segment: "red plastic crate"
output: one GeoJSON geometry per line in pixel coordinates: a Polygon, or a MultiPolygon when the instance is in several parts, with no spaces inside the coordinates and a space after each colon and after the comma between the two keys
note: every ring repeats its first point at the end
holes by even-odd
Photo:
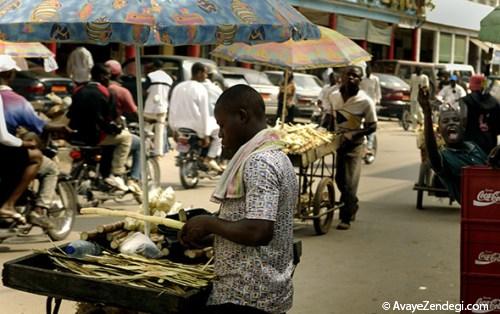
{"type": "Polygon", "coordinates": [[[461,230],[461,273],[474,273],[486,275],[500,275],[500,223],[496,222],[471,222],[463,220],[461,230]]]}
{"type": "Polygon", "coordinates": [[[496,170],[483,166],[474,166],[462,168],[461,185],[461,203],[462,209],[461,211],[463,219],[483,219],[500,221],[500,170],[496,170]]]}
{"type": "Polygon", "coordinates": [[[489,304],[489,311],[463,311],[460,313],[500,313],[500,276],[479,276],[463,274],[461,277],[461,300],[464,305],[473,304],[489,304]]]}

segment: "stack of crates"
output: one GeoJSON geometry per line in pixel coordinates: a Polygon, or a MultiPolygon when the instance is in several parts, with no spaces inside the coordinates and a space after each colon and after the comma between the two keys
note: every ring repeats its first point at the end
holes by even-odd
{"type": "MultiPolygon", "coordinates": [[[[489,313],[500,313],[500,170],[495,170],[487,167],[474,166],[462,168],[461,213],[461,299],[465,305],[470,304],[489,304],[489,313]]],[[[469,310],[462,313],[474,313],[469,310]]]]}

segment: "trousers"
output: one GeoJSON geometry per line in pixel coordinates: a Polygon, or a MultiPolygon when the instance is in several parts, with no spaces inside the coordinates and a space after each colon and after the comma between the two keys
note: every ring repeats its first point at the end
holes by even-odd
{"type": "Polygon", "coordinates": [[[337,150],[336,155],[336,169],[335,180],[338,188],[341,194],[340,201],[344,204],[340,209],[340,220],[345,223],[350,223],[352,215],[354,214],[358,207],[358,200],[357,193],[361,171],[361,164],[363,149],[363,145],[362,141],[358,142],[354,142],[346,139],[337,150]]]}

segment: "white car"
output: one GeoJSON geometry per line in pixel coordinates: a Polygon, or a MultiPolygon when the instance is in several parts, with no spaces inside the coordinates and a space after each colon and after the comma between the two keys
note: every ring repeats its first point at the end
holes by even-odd
{"type": "Polygon", "coordinates": [[[275,86],[269,79],[265,73],[256,70],[238,67],[229,67],[223,66],[218,68],[226,80],[230,81],[225,83],[228,85],[234,85],[237,83],[243,83],[242,79],[247,82],[247,84],[256,90],[262,97],[266,106],[266,115],[275,115],[277,106],[277,98],[279,91],[279,87],[275,86]]]}

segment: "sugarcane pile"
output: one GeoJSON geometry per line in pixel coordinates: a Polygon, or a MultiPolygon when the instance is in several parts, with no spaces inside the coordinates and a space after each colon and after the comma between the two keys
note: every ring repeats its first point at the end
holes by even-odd
{"type": "Polygon", "coordinates": [[[182,204],[175,201],[175,191],[170,187],[162,190],[160,188],[150,191],[150,216],[146,216],[141,213],[122,211],[112,211],[104,209],[94,208],[82,209],[82,212],[92,213],[104,215],[126,216],[125,220],[107,225],[97,226],[96,230],[88,232],[82,232],[80,235],[81,240],[90,241],[97,243],[104,248],[113,251],[122,251],[124,244],[137,234],[137,232],[144,232],[145,221],[151,222],[150,226],[151,228],[150,239],[161,253],[162,257],[167,257],[173,249],[178,256],[180,248],[182,251],[182,255],[191,259],[206,259],[210,260],[213,256],[213,247],[208,247],[201,249],[184,249],[179,243],[177,237],[177,230],[179,230],[187,219],[186,210],[182,209],[182,204]],[[164,225],[168,227],[168,232],[160,232],[157,225],[164,225]],[[179,221],[175,221],[166,217],[175,214],[179,221]]]}
{"type": "Polygon", "coordinates": [[[188,265],[180,263],[176,263],[165,259],[160,260],[148,259],[138,256],[105,253],[100,256],[87,256],[81,259],[77,259],[71,258],[66,255],[52,251],[46,251],[52,261],[59,269],[89,278],[143,287],[159,289],[163,293],[167,293],[180,296],[184,295],[187,290],[192,289],[198,289],[207,286],[215,277],[212,265],[207,264],[203,265],[188,265]]]}
{"type": "Polygon", "coordinates": [[[323,129],[317,128],[317,124],[304,124],[306,125],[300,124],[292,125],[286,124],[282,126],[280,125],[275,128],[281,132],[281,140],[284,142],[285,146],[284,152],[288,154],[300,154],[316,148],[334,141],[335,135],[323,129]]]}

